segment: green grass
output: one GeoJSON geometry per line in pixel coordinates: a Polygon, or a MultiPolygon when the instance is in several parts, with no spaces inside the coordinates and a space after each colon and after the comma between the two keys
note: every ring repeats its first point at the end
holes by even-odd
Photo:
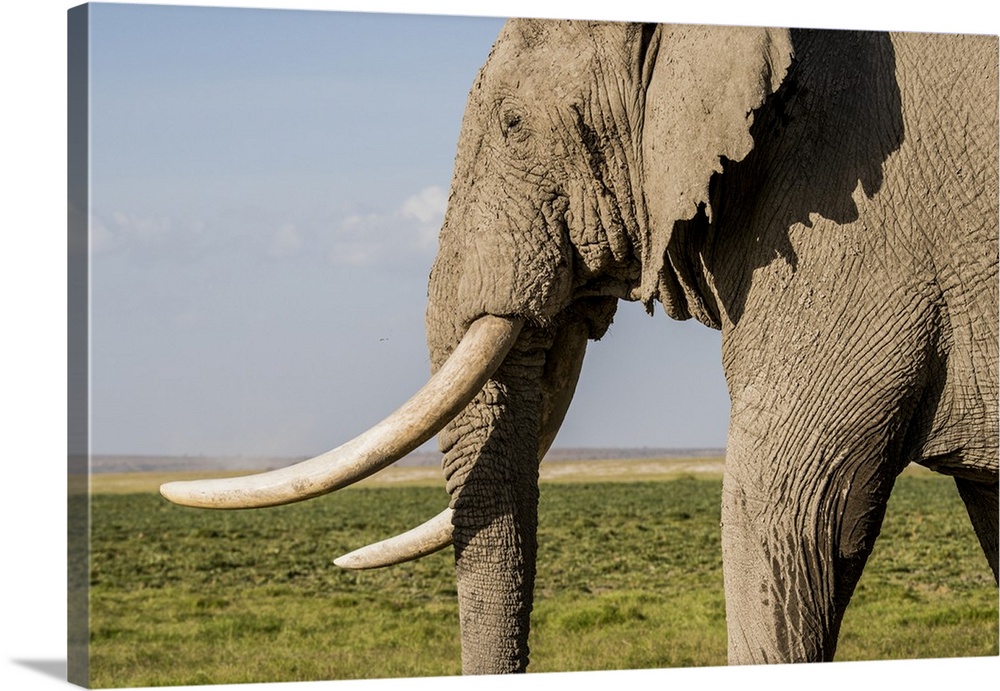
{"type": "MultiPolygon", "coordinates": [[[[175,507],[149,492],[94,494],[91,572],[91,683],[95,686],[141,686],[459,674],[460,649],[451,551],[392,568],[368,572],[345,572],[331,565],[336,555],[411,526],[438,511],[447,499],[443,489],[429,487],[357,488],[301,504],[255,511],[213,512],[175,507]]],[[[658,482],[545,484],[540,504],[539,561],[531,643],[533,672],[725,664],[726,641],[719,530],[719,479],[683,477],[658,482]]],[[[898,480],[880,540],[845,619],[838,658],[846,660],[994,655],[998,653],[997,590],[951,481],[940,477],[904,476],[898,480]]]]}

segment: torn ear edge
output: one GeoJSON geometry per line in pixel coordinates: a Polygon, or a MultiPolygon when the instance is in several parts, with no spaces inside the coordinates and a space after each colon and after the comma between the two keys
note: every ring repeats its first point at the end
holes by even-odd
{"type": "Polygon", "coordinates": [[[646,227],[640,240],[643,272],[638,296],[649,312],[657,299],[672,318],[684,320],[693,317],[714,328],[721,327],[699,252],[713,218],[709,189],[712,176],[722,172],[722,160],[740,161],[750,153],[754,144],[750,132],[755,110],[781,85],[794,55],[788,30],[753,27],[699,26],[664,24],[642,29],[641,83],[645,87],[641,150],[646,227]]]}

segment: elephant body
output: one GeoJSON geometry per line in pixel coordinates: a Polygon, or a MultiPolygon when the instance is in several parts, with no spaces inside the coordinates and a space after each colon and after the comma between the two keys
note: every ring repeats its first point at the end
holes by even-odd
{"type": "Polygon", "coordinates": [[[878,532],[893,480],[909,461],[954,476],[994,572],[997,567],[997,244],[996,91],[996,42],[980,37],[792,31],[796,61],[776,95],[784,121],[773,111],[757,113],[754,152],[722,172],[715,198],[718,213],[705,257],[710,313],[723,330],[723,363],[732,402],[723,502],[723,543],[731,661],[739,662],[814,660],[833,657],[840,621],[878,532]],[[807,62],[811,54],[835,57],[807,62]],[[804,150],[811,167],[800,168],[804,150]],[[823,109],[823,121],[807,115],[823,109]]]}
{"type": "Polygon", "coordinates": [[[571,395],[575,379],[545,378],[546,368],[569,357],[557,343],[572,329],[595,339],[609,326],[617,298],[661,303],[672,317],[697,319],[723,332],[722,358],[732,402],[723,496],[723,551],[731,663],[831,660],[842,616],[875,540],[895,477],[911,461],[954,476],[994,573],[997,569],[997,42],[995,37],[683,26],[514,21],[506,26],[470,95],[439,255],[431,276],[428,334],[433,363],[441,363],[468,324],[482,313],[526,317],[526,332],[483,394],[440,435],[454,518],[466,672],[523,670],[534,572],[537,470],[547,401],[571,395]]]}
{"type": "MultiPolygon", "coordinates": [[[[730,663],[825,661],[834,656],[841,620],[879,532],[888,497],[898,473],[911,461],[953,476],[995,577],[998,569],[998,48],[997,37],[514,19],[507,23],[471,89],[460,135],[451,192],[428,289],[427,336],[434,376],[416,400],[438,400],[432,413],[408,402],[399,415],[324,456],[250,479],[163,487],[166,497],[200,506],[256,506],[294,501],[337,489],[390,463],[438,431],[451,510],[392,560],[413,558],[454,542],[465,673],[524,671],[535,573],[539,465],[572,399],[588,340],[600,338],[611,325],[618,300],[642,301],[651,314],[657,301],[673,319],[694,318],[722,332],[722,359],[732,404],[722,501],[722,537],[730,663]]],[[[651,371],[672,353],[666,344],[642,366],[651,371]]]]}

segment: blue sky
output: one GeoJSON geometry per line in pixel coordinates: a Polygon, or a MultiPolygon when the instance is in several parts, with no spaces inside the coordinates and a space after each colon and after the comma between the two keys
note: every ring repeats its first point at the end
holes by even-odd
{"type": "MultiPolygon", "coordinates": [[[[352,437],[395,408],[424,382],[429,371],[423,332],[425,285],[444,208],[464,98],[502,22],[492,18],[101,4],[92,13],[92,448],[95,453],[290,455],[318,453],[352,437]]],[[[692,322],[676,323],[660,312],[650,319],[636,304],[622,304],[609,335],[590,346],[578,391],[556,445],[718,447],[725,445],[729,402],[721,371],[719,334],[692,322]]],[[[762,5],[727,4],[716,12],[672,6],[671,20],[948,31],[993,31],[969,9],[937,16],[915,11],[902,18],[849,3],[832,15],[802,14],[801,3],[769,3],[762,5]]],[[[603,17],[608,11],[580,5],[578,14],[603,17]]]]}
{"type": "MultiPolygon", "coordinates": [[[[91,14],[92,230],[92,446],[95,453],[293,455],[320,452],[347,440],[395,408],[421,385],[429,373],[423,330],[426,282],[446,201],[459,125],[467,92],[502,23],[501,19],[97,4],[91,14]]],[[[718,334],[696,324],[676,324],[661,313],[650,319],[637,305],[623,304],[609,336],[590,348],[580,387],[557,446],[724,446],[729,405],[721,372],[718,334]]]]}

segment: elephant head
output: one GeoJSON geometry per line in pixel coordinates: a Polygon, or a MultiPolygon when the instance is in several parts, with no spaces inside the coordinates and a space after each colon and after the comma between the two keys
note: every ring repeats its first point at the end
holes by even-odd
{"type": "Polygon", "coordinates": [[[538,462],[553,440],[572,397],[587,341],[601,337],[610,325],[618,299],[641,300],[649,311],[658,300],[671,316],[718,325],[707,284],[681,229],[698,216],[711,218],[711,181],[726,161],[743,160],[754,146],[750,131],[755,111],[778,86],[793,56],[787,32],[763,29],[562,21],[514,20],[506,25],[471,90],[461,130],[449,203],[430,280],[427,331],[433,375],[426,387],[383,423],[331,452],[288,468],[251,477],[164,485],[162,494],[176,503],[217,508],[263,506],[305,499],[343,487],[392,463],[438,432],[451,500],[449,510],[420,530],[339,560],[344,566],[367,567],[420,556],[454,540],[463,640],[463,670],[474,673],[524,670],[528,662],[527,637],[534,576],[538,462]]]}

